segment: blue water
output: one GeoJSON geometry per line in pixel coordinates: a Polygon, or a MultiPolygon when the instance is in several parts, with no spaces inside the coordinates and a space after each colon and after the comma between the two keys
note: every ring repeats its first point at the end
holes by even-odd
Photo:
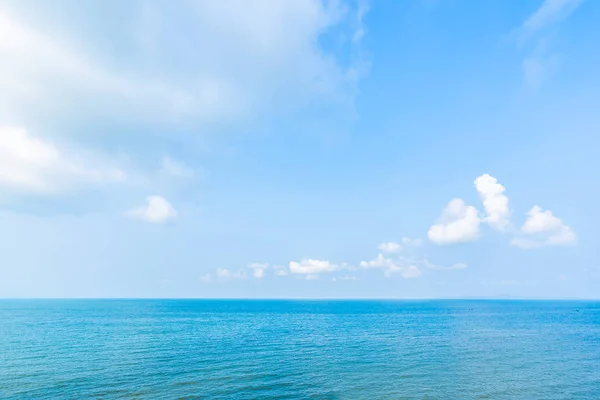
{"type": "Polygon", "coordinates": [[[113,399],[423,399],[600,399],[600,302],[502,301],[283,301],[142,300],[0,300],[0,399],[85,399],[90,398],[113,399]]]}

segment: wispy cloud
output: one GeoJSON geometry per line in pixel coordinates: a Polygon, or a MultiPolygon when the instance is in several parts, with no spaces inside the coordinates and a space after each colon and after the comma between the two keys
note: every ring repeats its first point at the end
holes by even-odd
{"type": "Polygon", "coordinates": [[[530,35],[543,29],[566,18],[581,4],[583,0],[544,0],[540,7],[532,14],[527,18],[521,27],[521,31],[522,35],[530,35]]]}
{"type": "Polygon", "coordinates": [[[194,170],[183,163],[183,162],[176,160],[169,156],[164,156],[161,162],[161,168],[160,172],[165,175],[176,178],[192,178],[194,175],[194,170]]]}
{"type": "Polygon", "coordinates": [[[544,0],[538,9],[526,19],[516,32],[517,41],[522,46],[528,43],[533,43],[532,48],[522,62],[522,67],[525,81],[528,86],[534,88],[538,87],[554,73],[558,67],[558,56],[551,49],[549,45],[549,37],[546,32],[548,28],[564,20],[576,10],[584,0],[544,0]]]}

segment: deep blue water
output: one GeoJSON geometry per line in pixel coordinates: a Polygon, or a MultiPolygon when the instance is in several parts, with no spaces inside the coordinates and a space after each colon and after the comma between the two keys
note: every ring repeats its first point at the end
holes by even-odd
{"type": "Polygon", "coordinates": [[[550,301],[323,301],[151,300],[0,300],[0,399],[47,399],[64,398],[211,399],[600,399],[600,302],[550,301]]]}

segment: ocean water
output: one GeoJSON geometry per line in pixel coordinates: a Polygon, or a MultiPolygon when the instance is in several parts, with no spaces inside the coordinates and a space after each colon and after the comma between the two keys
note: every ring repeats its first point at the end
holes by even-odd
{"type": "Polygon", "coordinates": [[[0,300],[0,399],[408,399],[600,399],[600,303],[572,301],[312,301],[177,300],[0,300]]]}

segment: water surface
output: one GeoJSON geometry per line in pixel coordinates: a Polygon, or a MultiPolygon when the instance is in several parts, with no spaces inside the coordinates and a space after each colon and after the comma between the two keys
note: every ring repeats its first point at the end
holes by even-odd
{"type": "Polygon", "coordinates": [[[600,302],[550,301],[262,301],[240,300],[0,300],[0,399],[100,398],[105,399],[392,399],[600,399],[600,302]]]}

